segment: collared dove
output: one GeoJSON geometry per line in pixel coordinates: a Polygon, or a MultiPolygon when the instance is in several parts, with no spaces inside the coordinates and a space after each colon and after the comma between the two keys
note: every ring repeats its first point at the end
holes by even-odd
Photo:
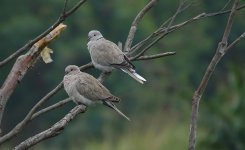
{"type": "Polygon", "coordinates": [[[93,30],[88,33],[88,37],[89,41],[87,45],[91,58],[93,65],[98,69],[107,72],[111,72],[113,68],[119,69],[126,73],[136,80],[142,84],[146,81],[143,77],[136,73],[135,68],[135,67],[130,61],[127,57],[120,49],[116,44],[110,41],[105,39],[100,32],[96,30],[93,30]]]}
{"type": "Polygon", "coordinates": [[[86,73],[80,71],[79,67],[74,65],[70,65],[66,67],[65,71],[66,75],[65,75],[63,80],[64,82],[64,88],[67,93],[72,99],[76,104],[82,104],[86,106],[88,106],[97,103],[102,103],[107,106],[113,109],[122,116],[128,120],[130,120],[127,116],[122,113],[113,103],[114,102],[119,102],[120,100],[119,98],[111,94],[109,90],[100,83],[97,79],[90,75],[86,73]]]}

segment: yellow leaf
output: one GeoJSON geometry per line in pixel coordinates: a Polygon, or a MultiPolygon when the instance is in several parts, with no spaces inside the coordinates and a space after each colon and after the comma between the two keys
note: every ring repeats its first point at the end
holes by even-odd
{"type": "Polygon", "coordinates": [[[51,63],[53,61],[50,55],[51,54],[53,53],[53,50],[47,47],[45,47],[40,54],[43,60],[46,64],[49,63],[51,63]]]}

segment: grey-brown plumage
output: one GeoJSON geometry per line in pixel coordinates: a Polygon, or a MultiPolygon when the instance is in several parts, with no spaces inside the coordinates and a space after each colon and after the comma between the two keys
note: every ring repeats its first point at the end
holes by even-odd
{"type": "Polygon", "coordinates": [[[65,70],[66,74],[63,79],[64,83],[64,88],[67,93],[72,99],[76,104],[82,104],[88,106],[97,103],[102,103],[107,106],[113,109],[121,115],[128,120],[131,120],[119,110],[116,107],[113,103],[114,102],[119,102],[120,100],[119,98],[111,94],[109,90],[100,83],[97,79],[90,75],[86,73],[80,71],[78,66],[73,65],[68,65],[65,70]]]}
{"type": "Polygon", "coordinates": [[[143,84],[146,80],[138,74],[136,73],[135,68],[135,67],[130,61],[127,57],[120,49],[116,44],[110,41],[105,39],[100,32],[96,30],[91,30],[88,35],[89,41],[87,45],[89,50],[92,62],[95,67],[95,68],[108,72],[112,71],[113,68],[119,69],[128,74],[137,81],[143,84]]]}

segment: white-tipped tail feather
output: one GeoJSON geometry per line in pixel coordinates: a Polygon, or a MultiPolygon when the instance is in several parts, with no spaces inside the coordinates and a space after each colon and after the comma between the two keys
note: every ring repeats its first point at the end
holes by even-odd
{"type": "Polygon", "coordinates": [[[147,80],[145,79],[141,76],[135,72],[130,71],[125,69],[121,69],[121,70],[129,75],[137,81],[142,84],[145,84],[143,83],[147,80]]]}
{"type": "Polygon", "coordinates": [[[109,107],[113,109],[120,115],[129,121],[130,121],[130,118],[129,118],[124,114],[112,103],[108,101],[104,101],[104,104],[109,107]]]}
{"type": "Polygon", "coordinates": [[[147,80],[141,76],[135,72],[136,73],[133,73],[136,77],[145,82],[147,80]]]}

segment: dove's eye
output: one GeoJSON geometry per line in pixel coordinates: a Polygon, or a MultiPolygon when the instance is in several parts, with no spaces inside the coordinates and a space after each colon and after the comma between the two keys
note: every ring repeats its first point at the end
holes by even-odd
{"type": "Polygon", "coordinates": [[[93,35],[96,36],[96,34],[93,35]]]}

